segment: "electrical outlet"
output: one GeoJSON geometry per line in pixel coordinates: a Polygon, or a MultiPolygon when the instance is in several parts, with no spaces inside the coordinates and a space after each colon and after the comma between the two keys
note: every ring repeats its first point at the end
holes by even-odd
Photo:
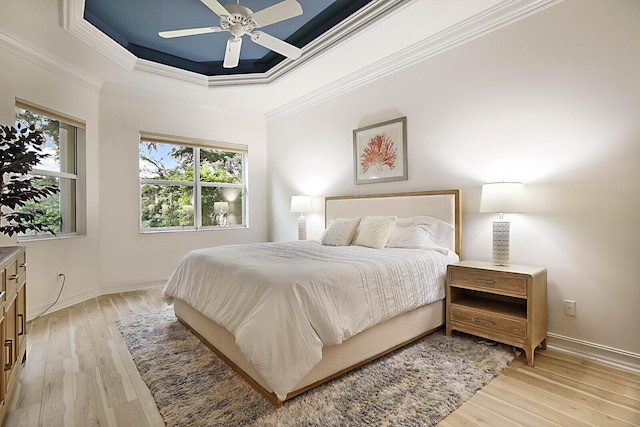
{"type": "Polygon", "coordinates": [[[564,314],[570,316],[576,316],[576,302],[571,300],[564,300],[564,314]]]}

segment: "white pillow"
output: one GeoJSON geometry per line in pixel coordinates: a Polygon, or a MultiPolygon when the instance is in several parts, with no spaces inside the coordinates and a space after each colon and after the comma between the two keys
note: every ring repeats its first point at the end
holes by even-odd
{"type": "Polygon", "coordinates": [[[439,219],[427,216],[418,216],[409,218],[399,218],[386,246],[398,248],[431,248],[438,247],[447,249],[451,247],[454,231],[454,227],[447,223],[439,219]]]}
{"type": "Polygon", "coordinates": [[[354,245],[369,247],[379,249],[384,248],[394,228],[398,218],[394,216],[377,217],[369,216],[362,219],[355,240],[354,245]]]}
{"type": "Polygon", "coordinates": [[[322,245],[341,246],[345,246],[350,245],[357,230],[361,219],[359,218],[352,218],[348,219],[344,218],[337,218],[333,220],[330,220],[327,228],[322,235],[322,245]]]}

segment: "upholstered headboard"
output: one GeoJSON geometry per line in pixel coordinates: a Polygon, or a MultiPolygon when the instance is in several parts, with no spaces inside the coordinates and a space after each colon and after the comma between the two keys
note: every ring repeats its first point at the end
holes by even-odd
{"type": "Polygon", "coordinates": [[[460,190],[443,190],[441,191],[431,191],[369,195],[339,196],[326,197],[325,202],[325,225],[329,220],[337,218],[348,218],[370,216],[381,216],[394,215],[400,217],[410,217],[420,215],[428,215],[442,220],[455,227],[455,238],[450,247],[462,258],[461,224],[460,195],[460,190]]]}

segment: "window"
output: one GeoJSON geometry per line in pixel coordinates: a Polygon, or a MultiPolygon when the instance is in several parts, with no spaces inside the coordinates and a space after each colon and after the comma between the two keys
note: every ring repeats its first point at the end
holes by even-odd
{"type": "MultiPolygon", "coordinates": [[[[60,191],[56,194],[31,202],[23,207],[24,211],[39,212],[36,216],[37,221],[45,224],[59,236],[78,234],[84,229],[83,220],[79,207],[84,202],[83,185],[79,177],[79,169],[84,167],[80,154],[84,147],[85,135],[85,122],[53,111],[22,100],[16,99],[16,122],[26,126],[33,124],[37,129],[41,130],[46,141],[45,151],[49,153],[49,157],[28,175],[33,178],[36,185],[49,185],[56,186],[60,191]]],[[[49,233],[38,233],[30,231],[20,236],[24,238],[51,237],[49,233]]]]}
{"type": "Polygon", "coordinates": [[[239,144],[218,143],[146,133],[141,133],[139,154],[140,174],[140,228],[142,232],[172,230],[188,230],[217,229],[225,227],[246,227],[247,192],[246,181],[246,167],[247,147],[239,144]]]}

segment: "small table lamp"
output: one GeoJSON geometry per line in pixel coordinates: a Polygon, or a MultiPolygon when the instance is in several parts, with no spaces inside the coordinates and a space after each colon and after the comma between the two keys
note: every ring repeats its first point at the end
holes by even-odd
{"type": "Polygon", "coordinates": [[[227,218],[229,211],[229,202],[214,202],[214,213],[217,225],[222,226],[227,226],[227,218]]]}
{"type": "Polygon", "coordinates": [[[481,194],[480,211],[482,213],[486,212],[499,213],[499,220],[493,222],[493,248],[492,259],[494,264],[501,265],[507,265],[509,262],[509,243],[510,225],[509,221],[503,220],[503,213],[522,212],[523,198],[523,184],[514,182],[500,182],[498,183],[488,183],[483,185],[481,194]]]}
{"type": "Polygon", "coordinates": [[[291,201],[291,212],[300,212],[300,215],[298,219],[298,240],[307,240],[306,225],[306,220],[303,213],[312,211],[312,200],[310,196],[292,196],[291,201]]]}

